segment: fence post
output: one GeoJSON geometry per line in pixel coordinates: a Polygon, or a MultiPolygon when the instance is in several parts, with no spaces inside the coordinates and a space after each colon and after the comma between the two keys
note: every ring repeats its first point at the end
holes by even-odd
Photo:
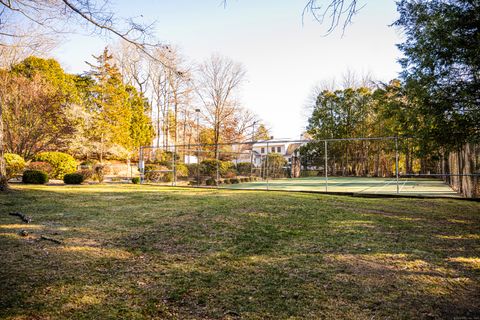
{"type": "Polygon", "coordinates": [[[268,163],[269,147],[269,143],[267,140],[266,149],[267,147],[266,160],[266,167],[265,165],[266,174],[265,172],[266,182],[267,183],[266,186],[267,190],[269,190],[269,179],[268,174],[269,176],[268,163]]]}
{"type": "Polygon", "coordinates": [[[328,144],[327,140],[324,141],[325,157],[324,155],[325,161],[324,167],[325,175],[325,192],[328,192],[328,144]]]}
{"type": "Polygon", "coordinates": [[[398,137],[395,137],[395,165],[396,183],[396,193],[399,194],[399,162],[398,143],[398,137]]]}
{"type": "Polygon", "coordinates": [[[145,169],[144,162],[144,151],[142,146],[141,145],[140,150],[139,164],[140,176],[140,183],[141,185],[144,181],[144,167],[145,169]]]}
{"type": "Polygon", "coordinates": [[[172,186],[175,186],[176,184],[176,179],[175,160],[176,147],[174,144],[173,148],[170,149],[174,150],[172,152],[172,171],[173,177],[172,182],[172,186]]]}

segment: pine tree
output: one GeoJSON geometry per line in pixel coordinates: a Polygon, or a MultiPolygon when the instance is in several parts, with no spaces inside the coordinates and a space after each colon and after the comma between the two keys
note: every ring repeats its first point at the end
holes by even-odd
{"type": "Polygon", "coordinates": [[[95,84],[92,89],[93,101],[95,128],[93,134],[94,138],[99,142],[99,161],[103,161],[104,155],[108,148],[117,145],[129,150],[132,145],[132,139],[130,135],[130,128],[132,120],[132,110],[130,106],[128,93],[122,81],[122,78],[118,68],[113,62],[113,58],[106,47],[102,54],[94,57],[97,61],[96,65],[90,64],[92,69],[91,76],[95,80],[95,84]]]}

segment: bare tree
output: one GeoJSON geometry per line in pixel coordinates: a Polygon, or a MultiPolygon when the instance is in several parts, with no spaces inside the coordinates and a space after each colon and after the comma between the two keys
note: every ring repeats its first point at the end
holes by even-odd
{"type": "MultiPolygon", "coordinates": [[[[363,6],[359,6],[360,1],[356,0],[307,0],[304,6],[302,14],[302,20],[304,20],[307,15],[311,15],[317,21],[322,24],[328,21],[328,25],[326,35],[331,33],[340,26],[344,32],[346,28],[351,22],[353,18],[363,6]]],[[[222,2],[225,7],[229,0],[223,0],[222,2]]]]}
{"type": "Polygon", "coordinates": [[[183,143],[185,143],[188,135],[191,141],[192,127],[194,112],[192,104],[191,106],[193,88],[192,75],[192,67],[181,54],[179,49],[175,47],[159,48],[154,54],[162,57],[163,61],[168,61],[169,68],[152,60],[148,64],[149,84],[153,109],[152,117],[155,119],[157,132],[156,144],[165,148],[171,144],[176,145],[181,138],[183,143]]]}
{"type": "Polygon", "coordinates": [[[361,8],[358,0],[308,0],[303,10],[302,16],[304,19],[306,14],[311,14],[315,20],[322,24],[329,20],[326,35],[331,33],[340,26],[344,32],[346,28],[351,22],[354,16],[361,8]]]}
{"type": "Polygon", "coordinates": [[[136,88],[140,92],[145,95],[147,92],[150,78],[150,74],[148,68],[149,60],[150,58],[144,54],[141,50],[129,43],[122,40],[115,49],[114,47],[113,53],[114,59],[122,75],[124,82],[136,88]]]}
{"type": "Polygon", "coordinates": [[[32,23],[37,26],[37,29],[49,34],[64,34],[68,32],[75,31],[71,26],[80,26],[85,30],[100,35],[109,35],[117,37],[138,48],[148,54],[148,47],[155,45],[149,31],[153,25],[136,22],[133,18],[121,19],[116,16],[113,8],[111,8],[109,0],[17,0],[13,1],[9,0],[0,0],[1,35],[5,37],[22,37],[28,34],[28,30],[21,31],[16,28],[19,24],[32,23]]]}
{"type": "Polygon", "coordinates": [[[50,35],[39,32],[31,24],[27,26],[16,26],[16,34],[24,34],[21,36],[15,37],[11,37],[0,35],[0,68],[7,68],[32,55],[39,56],[44,56],[57,46],[58,41],[50,35]],[[22,30],[31,30],[28,32],[22,30]]]}
{"type": "Polygon", "coordinates": [[[242,65],[238,64],[227,58],[217,55],[213,55],[200,65],[198,72],[198,81],[197,92],[204,106],[204,115],[206,120],[211,126],[214,132],[215,158],[218,159],[219,151],[218,144],[224,131],[235,121],[235,116],[239,109],[236,94],[245,78],[246,73],[242,65]]]}

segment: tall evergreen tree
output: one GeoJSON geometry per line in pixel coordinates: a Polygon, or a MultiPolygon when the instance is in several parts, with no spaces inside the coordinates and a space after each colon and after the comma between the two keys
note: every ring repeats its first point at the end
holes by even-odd
{"type": "Polygon", "coordinates": [[[406,82],[408,90],[418,102],[418,112],[422,114],[429,127],[429,134],[436,140],[439,145],[452,147],[461,145],[469,141],[478,141],[480,137],[480,6],[479,0],[439,0],[425,1],[403,0],[398,3],[398,9],[400,16],[395,25],[403,29],[407,40],[398,46],[406,57],[400,61],[403,68],[402,77],[406,82]]]}
{"type": "Polygon", "coordinates": [[[101,163],[108,148],[118,145],[126,149],[132,145],[130,134],[130,126],[132,115],[128,102],[129,97],[124,84],[123,84],[121,75],[117,67],[113,63],[113,56],[109,53],[106,47],[102,54],[94,57],[97,61],[97,65],[89,64],[92,69],[90,73],[92,77],[95,81],[95,85],[91,88],[93,97],[92,112],[95,114],[94,119],[95,122],[94,137],[99,143],[99,159],[101,163]]]}

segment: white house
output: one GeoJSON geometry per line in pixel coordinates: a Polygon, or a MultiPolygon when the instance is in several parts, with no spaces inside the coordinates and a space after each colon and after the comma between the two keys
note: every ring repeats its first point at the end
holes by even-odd
{"type": "Polygon", "coordinates": [[[288,163],[291,163],[293,157],[298,149],[303,143],[296,141],[291,141],[284,139],[280,139],[276,140],[272,139],[270,140],[265,140],[259,141],[253,144],[252,149],[254,156],[254,162],[255,166],[261,165],[261,159],[267,155],[273,153],[280,154],[286,159],[288,163]]]}

